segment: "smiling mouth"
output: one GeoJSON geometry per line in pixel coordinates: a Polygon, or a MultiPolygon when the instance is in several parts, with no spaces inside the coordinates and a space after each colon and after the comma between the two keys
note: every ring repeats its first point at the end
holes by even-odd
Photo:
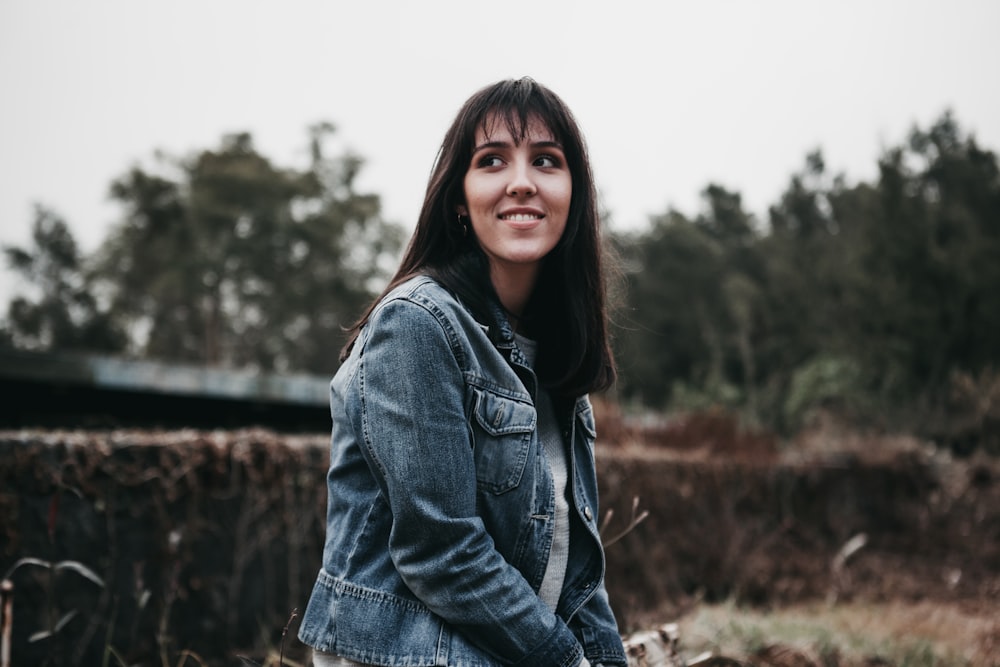
{"type": "Polygon", "coordinates": [[[528,222],[542,219],[543,215],[539,214],[511,214],[507,215],[499,215],[500,219],[515,222],[528,222]]]}

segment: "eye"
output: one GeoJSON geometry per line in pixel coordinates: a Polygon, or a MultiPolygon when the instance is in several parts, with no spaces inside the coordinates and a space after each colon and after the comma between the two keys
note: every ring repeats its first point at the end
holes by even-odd
{"type": "Polygon", "coordinates": [[[503,161],[501,157],[494,154],[486,155],[478,159],[476,163],[477,167],[482,168],[489,168],[503,166],[503,161]]]}
{"type": "Polygon", "coordinates": [[[545,154],[536,157],[533,163],[535,167],[548,168],[557,168],[562,165],[562,161],[557,156],[545,154]]]}

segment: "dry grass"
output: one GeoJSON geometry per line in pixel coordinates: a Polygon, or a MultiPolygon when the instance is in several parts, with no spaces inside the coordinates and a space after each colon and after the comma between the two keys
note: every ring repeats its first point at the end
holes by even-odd
{"type": "Polygon", "coordinates": [[[867,665],[995,667],[1000,664],[1000,622],[995,609],[976,612],[951,605],[891,602],[882,604],[852,603],[829,606],[820,603],[766,611],[739,608],[733,605],[702,605],[680,620],[680,646],[683,656],[689,660],[705,651],[758,663],[754,657],[777,645],[794,649],[817,665],[867,665]]]}

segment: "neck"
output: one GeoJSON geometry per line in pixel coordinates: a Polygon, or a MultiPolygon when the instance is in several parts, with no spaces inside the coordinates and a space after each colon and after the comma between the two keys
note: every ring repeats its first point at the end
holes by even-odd
{"type": "Polygon", "coordinates": [[[510,319],[511,326],[517,331],[519,320],[523,314],[536,282],[538,271],[537,265],[499,268],[495,264],[491,268],[491,280],[500,302],[510,319]]]}

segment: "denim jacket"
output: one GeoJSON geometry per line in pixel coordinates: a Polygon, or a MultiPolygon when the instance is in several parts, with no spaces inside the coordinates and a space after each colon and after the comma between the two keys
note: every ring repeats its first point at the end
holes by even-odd
{"type": "Polygon", "coordinates": [[[597,528],[597,489],[593,450],[595,434],[592,408],[586,395],[557,408],[567,441],[571,511],[570,555],[562,593],[555,614],[537,597],[553,536],[554,494],[552,481],[536,431],[535,379],[502,316],[495,346],[486,327],[432,278],[418,277],[396,288],[376,307],[349,355],[331,382],[332,443],[328,482],[327,534],[321,567],[299,631],[300,640],[317,649],[373,665],[575,667],[585,655],[592,664],[626,665],[626,658],[603,583],[604,559],[597,528]]]}

